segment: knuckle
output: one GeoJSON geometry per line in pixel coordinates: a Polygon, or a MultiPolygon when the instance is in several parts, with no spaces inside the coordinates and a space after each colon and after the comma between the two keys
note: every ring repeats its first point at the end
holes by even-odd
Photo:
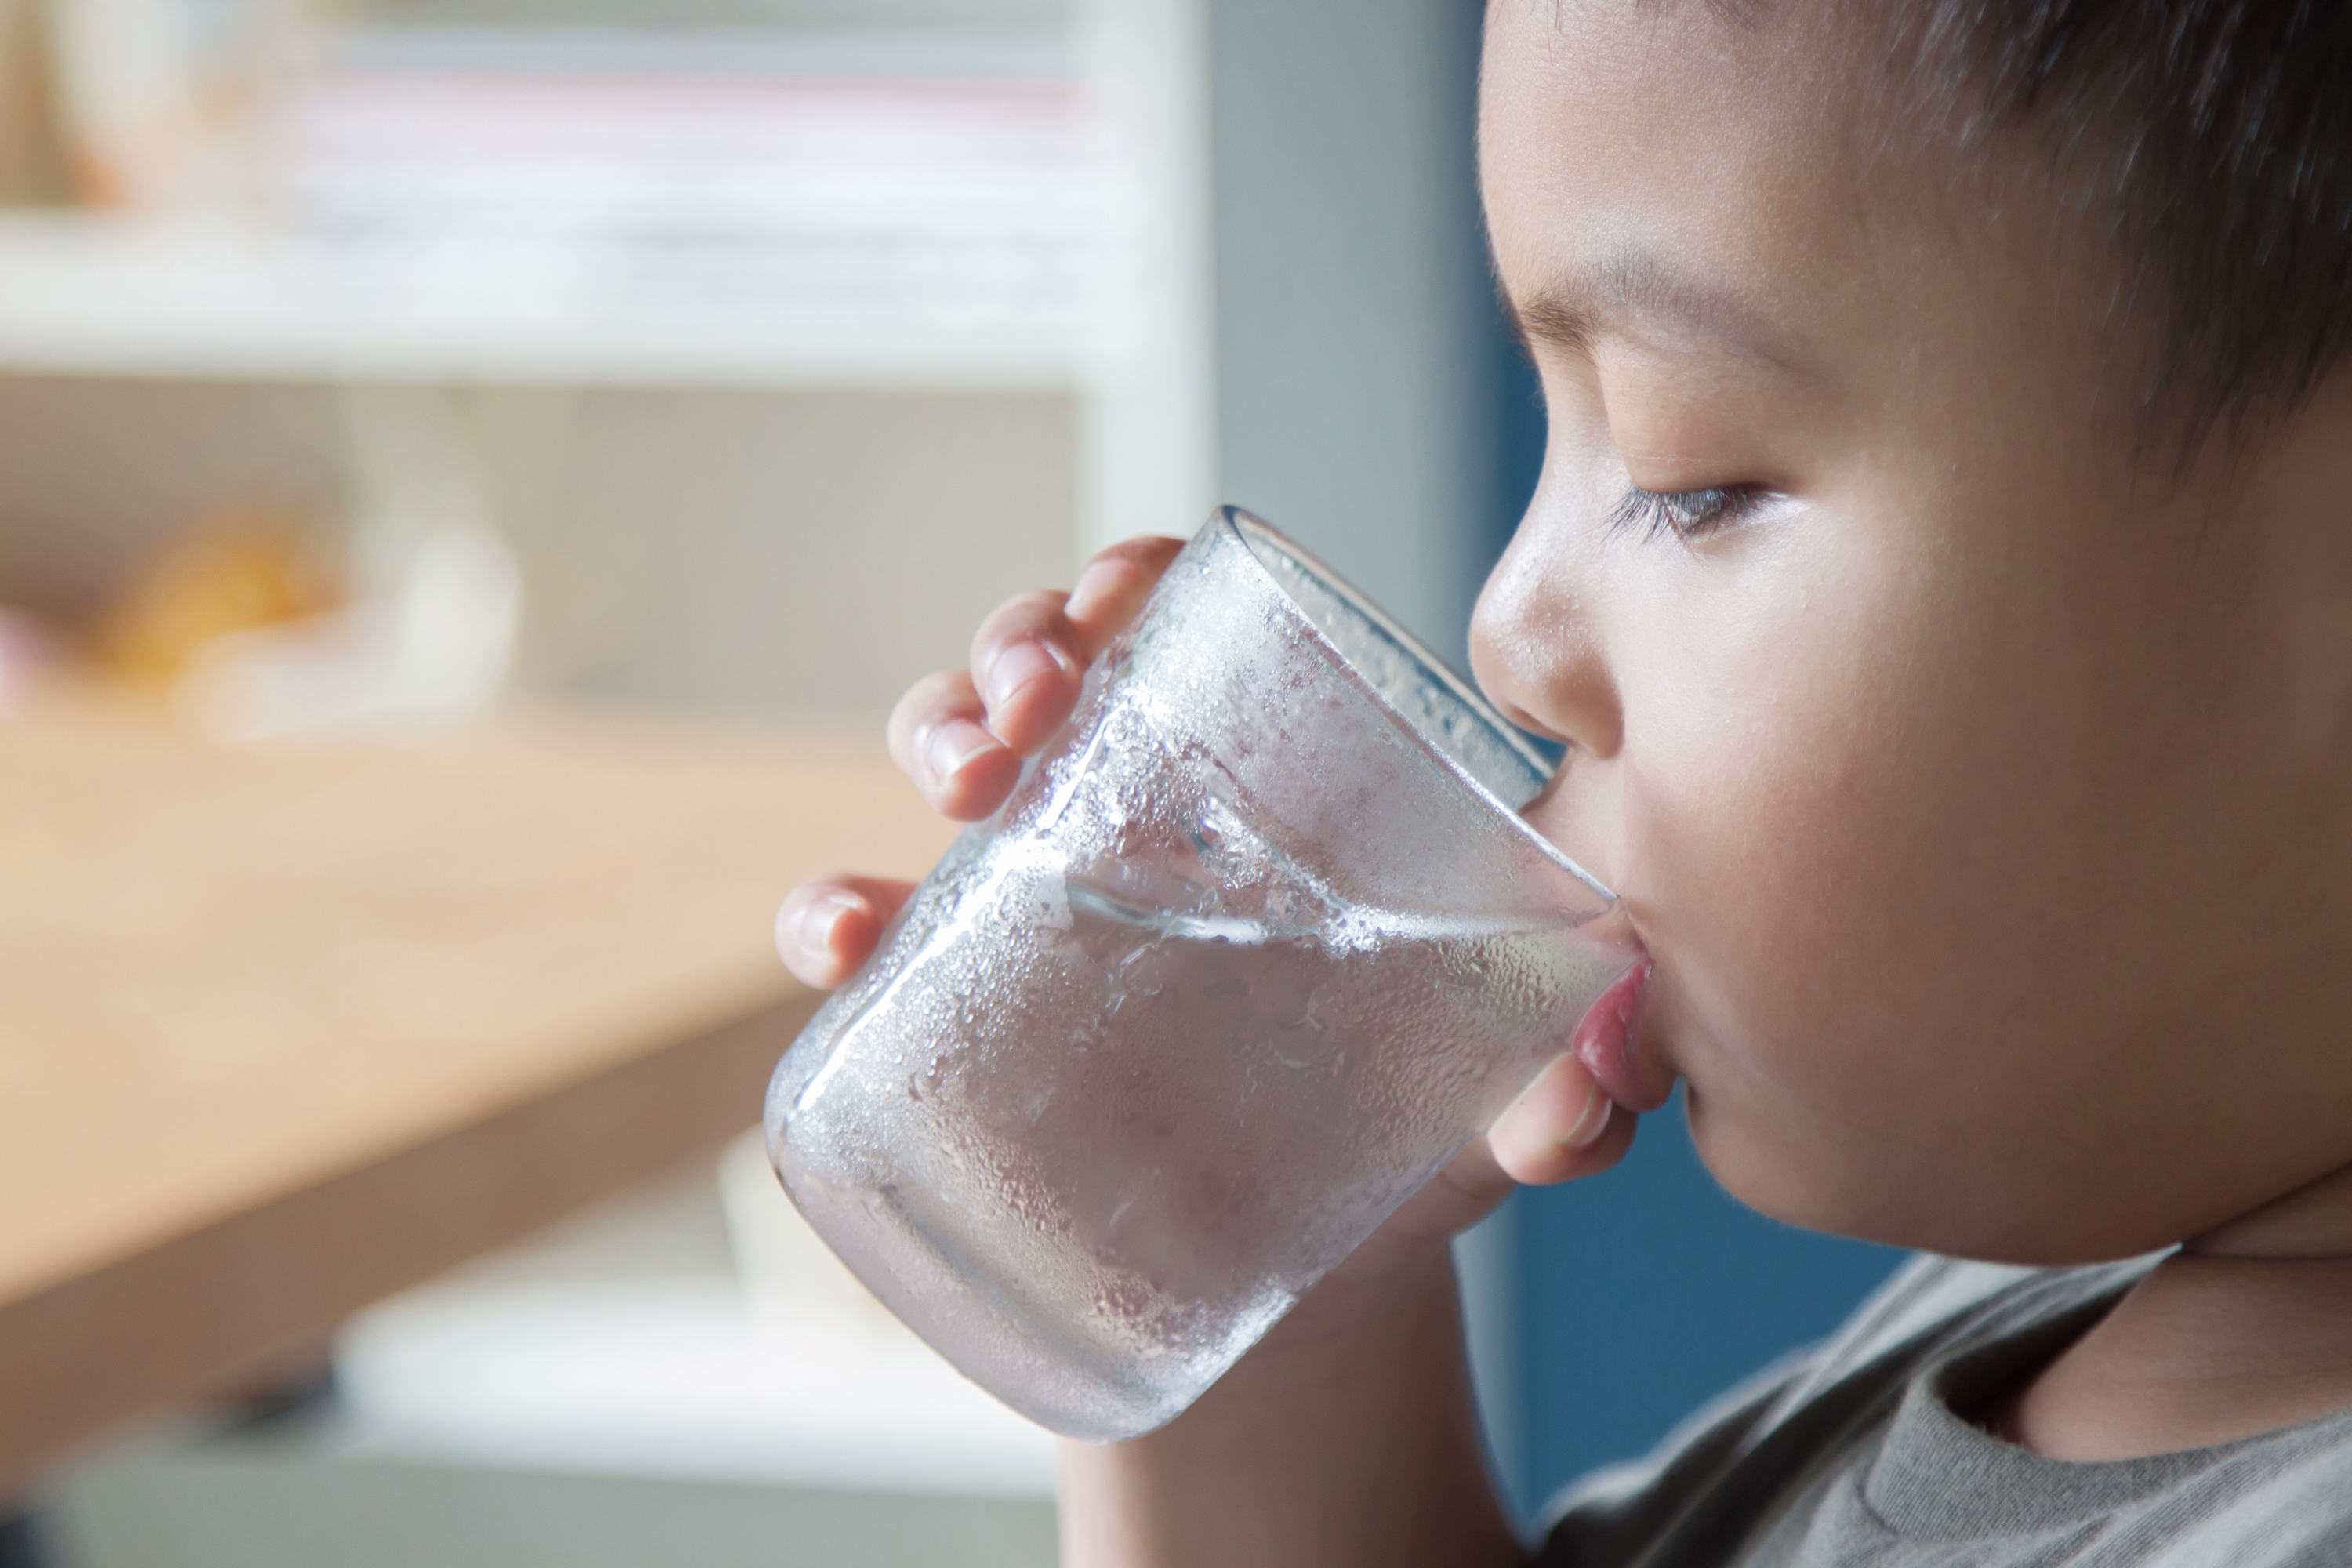
{"type": "Polygon", "coordinates": [[[1066,596],[1062,591],[1037,588],[1017,595],[1002,605],[984,625],[1020,628],[1049,622],[1058,618],[1066,596]]]}
{"type": "Polygon", "coordinates": [[[1064,610],[1068,595],[1055,590],[1035,590],[1009,600],[985,620],[975,633],[972,643],[973,662],[978,665],[1004,646],[1027,637],[1057,637],[1066,623],[1064,610]]]}
{"type": "Polygon", "coordinates": [[[1097,553],[1094,560],[1143,563],[1161,561],[1181,549],[1184,542],[1169,536],[1143,535],[1118,542],[1097,553]]]}

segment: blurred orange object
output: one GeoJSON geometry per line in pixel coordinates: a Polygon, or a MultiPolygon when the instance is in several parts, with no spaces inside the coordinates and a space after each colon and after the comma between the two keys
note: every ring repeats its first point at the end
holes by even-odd
{"type": "Polygon", "coordinates": [[[131,581],[99,621],[96,642],[100,661],[108,671],[137,682],[163,686],[174,679],[204,646],[223,636],[299,620],[331,610],[339,601],[331,580],[305,544],[301,530],[281,515],[243,510],[211,517],[173,541],[131,581]]]}

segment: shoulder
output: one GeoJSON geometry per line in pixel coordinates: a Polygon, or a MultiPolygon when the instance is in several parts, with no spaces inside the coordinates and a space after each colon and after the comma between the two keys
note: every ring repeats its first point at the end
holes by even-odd
{"type": "Polygon", "coordinates": [[[2150,1568],[2200,1568],[2209,1563],[2230,1563],[2234,1568],[2315,1568],[2352,1563],[2352,1412],[2232,1446],[2234,1453],[2202,1478],[2203,1484],[2175,1502],[2176,1518],[2149,1521],[2168,1530],[2160,1549],[2148,1553],[2150,1568]]]}
{"type": "Polygon", "coordinates": [[[2085,1268],[2031,1269],[1921,1256],[1900,1268],[1827,1341],[1778,1362],[1697,1412],[1644,1459],[1601,1470],[1560,1494],[1547,1511],[1546,1560],[1601,1565],[1635,1561],[1664,1538],[1735,1541],[1822,1464],[1862,1445],[1893,1415],[1909,1376],[1924,1363],[2017,1331],[2124,1289],[2153,1262],[2149,1258],[2085,1268]]]}

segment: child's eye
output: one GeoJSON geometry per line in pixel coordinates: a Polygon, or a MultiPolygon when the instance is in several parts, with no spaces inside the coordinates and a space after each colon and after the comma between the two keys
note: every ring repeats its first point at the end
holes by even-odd
{"type": "Polygon", "coordinates": [[[1644,540],[1670,535],[1686,542],[1737,521],[1755,508],[1767,493],[1758,485],[1733,485],[1682,491],[1654,492],[1633,486],[1612,510],[1609,521],[1612,531],[1637,531],[1644,540]]]}

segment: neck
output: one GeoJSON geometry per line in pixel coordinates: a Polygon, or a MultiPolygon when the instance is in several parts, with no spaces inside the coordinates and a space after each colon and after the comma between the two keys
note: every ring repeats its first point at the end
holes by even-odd
{"type": "Polygon", "coordinates": [[[2352,1166],[2347,1166],[2189,1240],[2127,1293],[2116,1309],[2046,1367],[1993,1418],[1994,1430],[2010,1440],[2049,1457],[2076,1460],[2115,1459],[2205,1447],[2258,1434],[2352,1407],[2352,1166]]]}
{"type": "Polygon", "coordinates": [[[2352,1165],[2347,1165],[2187,1241],[2180,1256],[2253,1261],[2336,1261],[2352,1259],[2352,1165]]]}

